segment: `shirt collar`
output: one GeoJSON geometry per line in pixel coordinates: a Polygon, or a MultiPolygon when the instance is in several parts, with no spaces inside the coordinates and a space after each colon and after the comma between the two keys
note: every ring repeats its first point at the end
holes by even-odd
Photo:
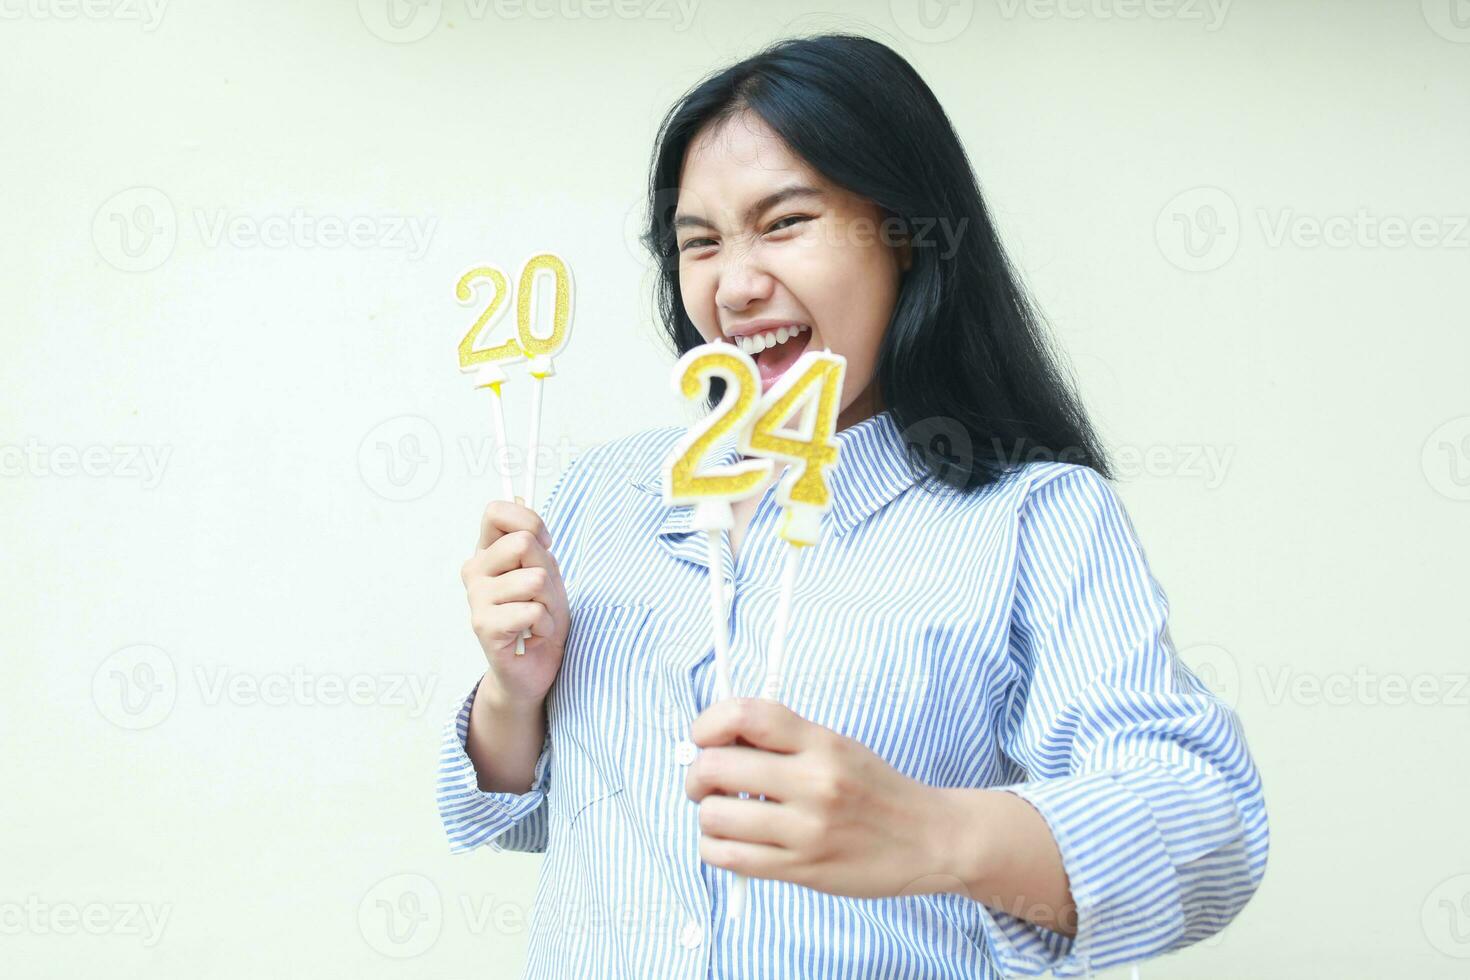
{"type": "MultiPolygon", "coordinates": [[[[835,433],[834,440],[839,446],[838,462],[827,472],[833,505],[823,524],[837,536],[841,536],[915,483],[922,475],[910,461],[904,439],[890,411],[885,410],[835,433]]],[[[662,536],[692,533],[693,505],[681,505],[668,508],[658,533],[662,536]]],[[[740,458],[734,432],[727,433],[715,442],[706,458],[709,464],[730,465],[740,458]]],[[[662,459],[652,460],[651,471],[634,474],[634,486],[653,495],[662,496],[662,459]]]]}

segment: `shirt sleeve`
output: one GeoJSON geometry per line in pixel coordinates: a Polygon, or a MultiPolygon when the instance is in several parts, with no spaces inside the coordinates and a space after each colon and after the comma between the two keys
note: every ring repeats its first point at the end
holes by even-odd
{"type": "Polygon", "coordinates": [[[1261,784],[1234,710],[1205,686],[1179,659],[1167,631],[1168,600],[1150,572],[1133,527],[1112,487],[1092,469],[1075,465],[1033,487],[1020,512],[1010,650],[1022,676],[1008,705],[1003,748],[1025,771],[1026,781],[996,788],[1026,799],[1045,820],[1056,839],[1078,913],[1073,938],[985,906],[982,920],[999,967],[1006,974],[1076,976],[1165,953],[1211,936],[1231,921],[1257,889],[1266,868],[1268,829],[1261,784]]]}
{"type": "MultiPolygon", "coordinates": [[[[466,852],[483,845],[495,851],[545,852],[548,827],[546,800],[551,780],[552,744],[549,730],[534,768],[532,785],[524,794],[480,791],[476,772],[465,746],[471,710],[479,684],[478,680],[465,699],[458,704],[443,728],[436,792],[439,814],[453,853],[466,852]]],[[[568,518],[585,489],[577,471],[580,460],[573,460],[555,482],[539,512],[552,540],[552,553],[565,579],[573,556],[574,531],[568,518]]]]}
{"type": "Polygon", "coordinates": [[[483,845],[497,851],[544,852],[547,844],[547,815],[545,801],[550,786],[551,766],[551,745],[549,731],[535,766],[532,786],[526,793],[488,792],[479,789],[476,772],[465,748],[470,712],[478,686],[478,681],[445,726],[437,787],[437,801],[442,823],[449,840],[451,853],[466,852],[483,845]]]}

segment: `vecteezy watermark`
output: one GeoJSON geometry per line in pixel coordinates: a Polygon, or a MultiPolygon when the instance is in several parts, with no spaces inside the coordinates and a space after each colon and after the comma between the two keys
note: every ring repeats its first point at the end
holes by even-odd
{"type": "Polygon", "coordinates": [[[217,248],[222,241],[237,249],[260,247],[279,249],[331,249],[348,248],[364,250],[404,251],[408,260],[417,260],[426,253],[438,219],[434,216],[388,214],[376,215],[355,215],[313,214],[299,206],[284,214],[260,215],[228,212],[224,209],[209,211],[197,209],[193,212],[200,239],[207,248],[217,248]]]}
{"type": "Polygon", "coordinates": [[[1225,265],[1234,255],[1240,243],[1241,231],[1239,211],[1233,197],[1218,187],[1202,186],[1183,191],[1173,197],[1158,214],[1155,224],[1155,238],[1160,251],[1170,263],[1183,270],[1191,272],[1213,271],[1225,265]]]}
{"type": "Polygon", "coordinates": [[[376,426],[365,435],[358,448],[359,473],[365,485],[383,499],[398,502],[417,500],[432,491],[438,482],[443,469],[443,447],[438,428],[422,416],[406,415],[387,419],[376,426]]]}
{"type": "Polygon", "coordinates": [[[160,25],[168,0],[0,0],[0,20],[72,21],[81,18],[96,21],[138,22],[145,32],[152,32],[160,25]]]}
{"type": "MultiPolygon", "coordinates": [[[[1292,207],[1257,207],[1252,211],[1260,236],[1259,242],[1268,248],[1384,250],[1413,249],[1470,249],[1470,214],[1412,215],[1385,214],[1361,207],[1349,212],[1322,215],[1302,212],[1292,207]]],[[[1172,265],[1189,272],[1208,272],[1221,268],[1233,258],[1242,244],[1244,225],[1235,198],[1218,187],[1198,187],[1176,194],[1156,217],[1155,238],[1161,253],[1172,265]]]]}
{"type": "Polygon", "coordinates": [[[203,704],[210,707],[226,704],[238,707],[263,706],[335,707],[344,705],[406,707],[411,718],[421,717],[429,705],[438,677],[394,672],[345,674],[312,671],[298,665],[284,671],[268,672],[247,672],[220,665],[210,666],[198,665],[193,673],[203,704]]]}
{"type": "Polygon", "coordinates": [[[1402,706],[1470,708],[1470,673],[1416,673],[1382,672],[1360,665],[1349,671],[1336,671],[1324,673],[1300,672],[1288,666],[1272,668],[1262,665],[1257,669],[1266,704],[1273,707],[1288,703],[1298,706],[1333,706],[1398,707],[1402,706]]]}
{"type": "Polygon", "coordinates": [[[172,254],[178,238],[178,219],[171,200],[158,188],[139,186],[120,191],[102,204],[94,215],[92,233],[94,245],[104,260],[121,271],[134,272],[148,271],[162,265],[172,254]]]}
{"type": "Polygon", "coordinates": [[[1223,25],[1233,0],[995,0],[1003,18],[1010,21],[1021,15],[1038,20],[1167,20],[1200,24],[1207,33],[1217,31],[1223,25]]]}
{"type": "Polygon", "coordinates": [[[665,940],[676,935],[687,935],[700,926],[678,902],[654,899],[636,902],[608,901],[569,890],[545,894],[532,905],[490,894],[458,894],[446,901],[435,883],[422,874],[402,873],[386,877],[367,890],[357,909],[359,931],[367,945],[385,958],[408,959],[429,951],[448,927],[456,926],[469,935],[522,935],[532,928],[544,935],[606,935],[618,932],[633,941],[665,940]]]}
{"type": "Polygon", "coordinates": [[[422,39],[434,31],[440,23],[443,12],[443,0],[358,0],[359,15],[365,27],[375,36],[391,43],[411,43],[422,39]]]}
{"type": "Polygon", "coordinates": [[[1206,489],[1213,490],[1223,485],[1237,447],[1202,444],[1155,444],[1147,446],[1120,445],[1110,452],[1116,477],[1123,479],[1132,479],[1144,476],[1160,479],[1198,480],[1206,489]]]}
{"type": "Polygon", "coordinates": [[[92,696],[94,704],[105,719],[121,728],[133,730],[147,729],[160,723],[171,713],[178,694],[177,675],[172,658],[163,650],[150,644],[138,644],[120,649],[104,659],[94,673],[92,684],[92,696]]]}
{"type": "Polygon", "coordinates": [[[160,483],[172,452],[172,446],[101,444],[78,446],[66,444],[48,446],[31,437],[25,444],[0,444],[0,477],[69,478],[80,476],[89,478],[141,480],[142,489],[153,490],[160,483]]]}
{"type": "MultiPolygon", "coordinates": [[[[196,664],[184,677],[192,682],[198,703],[206,707],[333,708],[344,706],[403,708],[411,718],[419,718],[429,708],[438,676],[387,672],[362,672],[344,673],[314,670],[298,665],[279,671],[238,670],[227,665],[196,664]]],[[[93,704],[104,718],[121,729],[140,730],[155,727],[172,714],[180,695],[180,676],[173,658],[162,649],[146,643],[120,649],[103,660],[94,674],[92,685],[93,704]]]]}
{"type": "MultiPolygon", "coordinates": [[[[437,217],[390,213],[348,215],[313,212],[302,206],[282,212],[261,214],[220,209],[193,208],[187,212],[202,248],[329,250],[340,249],[402,251],[411,262],[426,254],[438,221],[437,217]]],[[[104,260],[123,272],[144,272],[160,267],[173,254],[180,234],[180,215],[169,196],[156,187],[138,186],[119,191],[102,204],[93,217],[93,243],[104,260]]]]}
{"type": "Polygon", "coordinates": [[[1421,0],[1421,8],[1425,21],[1436,34],[1450,41],[1458,43],[1470,43],[1470,0],[1421,0]]]}
{"type": "Polygon", "coordinates": [[[145,948],[154,948],[161,939],[174,907],[172,903],[109,902],[98,901],[76,902],[65,901],[47,902],[34,894],[21,901],[0,901],[0,935],[72,936],[82,933],[95,936],[119,936],[138,937],[145,948]]]}
{"type": "MultiPolygon", "coordinates": [[[[418,415],[404,415],[384,420],[368,432],[358,446],[358,471],[365,486],[381,498],[397,503],[421,499],[435,489],[446,466],[445,444],[436,425],[418,415]]],[[[535,467],[538,485],[543,493],[585,447],[564,438],[539,441],[533,460],[527,448],[514,444],[500,446],[492,436],[482,434],[476,436],[460,435],[455,442],[453,459],[466,478],[490,488],[497,495],[501,493],[500,472],[506,473],[519,492],[531,467],[535,467]]],[[[630,460],[609,460],[609,465],[630,465],[630,460]]]]}
{"type": "Polygon", "coordinates": [[[971,433],[959,421],[949,417],[925,417],[905,427],[900,437],[903,443],[908,446],[912,459],[937,479],[955,485],[967,485],[973,476],[976,461],[971,433]]]}
{"type": "MultiPolygon", "coordinates": [[[[1111,448],[1108,452],[1115,478],[1126,480],[1141,477],[1196,480],[1212,491],[1224,483],[1236,452],[1236,447],[1199,443],[1159,443],[1145,446],[1126,444],[1111,448]]],[[[930,417],[917,420],[906,427],[899,438],[908,446],[911,459],[946,482],[957,483],[969,480],[978,463],[973,436],[958,420],[948,417],[930,417]]],[[[1011,467],[1041,461],[1083,464],[1087,462],[1087,452],[1079,446],[1054,450],[1046,447],[1006,446],[999,438],[991,438],[988,459],[995,465],[1011,467]]]]}
{"type": "Polygon", "coordinates": [[[1470,249],[1470,214],[1401,216],[1376,214],[1364,208],[1358,208],[1352,214],[1318,215],[1300,213],[1291,208],[1279,208],[1275,212],[1262,208],[1256,211],[1265,242],[1270,248],[1280,248],[1288,243],[1299,248],[1324,247],[1338,249],[1396,249],[1408,247],[1423,249],[1470,249]]]}
{"type": "Polygon", "coordinates": [[[1441,882],[1430,891],[1421,909],[1421,922],[1426,938],[1435,949],[1447,956],[1459,959],[1470,959],[1470,874],[1458,874],[1441,882]]]}
{"type": "Polygon", "coordinates": [[[1241,687],[1241,678],[1239,665],[1233,654],[1223,646],[1213,643],[1194,643],[1177,651],[1177,661],[1213,694],[1230,707],[1237,708],[1241,687]]]}
{"type": "Polygon", "coordinates": [[[954,39],[964,32],[974,18],[975,0],[890,0],[890,12],[897,27],[906,35],[922,43],[943,43],[954,39]]]}
{"type": "Polygon", "coordinates": [[[1455,501],[1470,501],[1470,416],[1463,416],[1447,421],[1435,429],[1425,441],[1421,455],[1422,470],[1430,486],[1441,495],[1455,501]]]}
{"type": "Polygon", "coordinates": [[[357,914],[359,931],[369,946],[381,955],[396,959],[413,958],[426,952],[438,941],[443,925],[443,904],[438,890],[434,883],[421,874],[398,874],[383,879],[370,888],[360,901],[357,914]]]}
{"type": "MultiPolygon", "coordinates": [[[[700,0],[464,0],[460,18],[475,22],[491,18],[502,21],[521,20],[599,21],[611,19],[672,23],[674,32],[684,32],[694,21],[700,0]]],[[[369,32],[382,40],[399,44],[422,40],[437,29],[443,19],[444,0],[358,0],[359,15],[369,32]]]]}
{"type": "MultiPolygon", "coordinates": [[[[629,254],[641,263],[650,260],[665,271],[677,269],[681,255],[703,255],[721,236],[716,232],[697,229],[678,235],[671,230],[676,215],[702,218],[736,231],[725,232],[725,241],[733,242],[732,234],[754,241],[770,229],[739,229],[736,215],[706,206],[700,196],[684,188],[661,188],[651,196],[640,195],[624,210],[622,235],[629,254]],[[658,252],[650,251],[646,237],[651,233],[650,218],[656,214],[667,239],[658,243],[658,252]]],[[[782,240],[782,248],[794,248],[885,245],[894,248],[905,245],[912,249],[932,249],[941,261],[953,259],[968,228],[969,216],[885,214],[882,218],[818,219],[791,226],[791,236],[782,240]]],[[[763,220],[768,224],[801,211],[794,206],[790,213],[775,211],[763,220]]]]}

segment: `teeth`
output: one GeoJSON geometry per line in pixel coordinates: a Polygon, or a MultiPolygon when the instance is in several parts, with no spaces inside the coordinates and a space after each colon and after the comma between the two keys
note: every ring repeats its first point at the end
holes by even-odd
{"type": "Polygon", "coordinates": [[[744,353],[755,355],[765,349],[781,344],[809,329],[806,325],[797,325],[792,327],[783,327],[751,336],[733,338],[735,342],[744,353]]]}

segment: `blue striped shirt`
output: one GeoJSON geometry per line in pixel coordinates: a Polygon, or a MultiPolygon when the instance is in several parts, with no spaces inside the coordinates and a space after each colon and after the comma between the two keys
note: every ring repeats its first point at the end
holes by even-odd
{"type": "MultiPolygon", "coordinates": [[[[886,411],[839,432],[840,462],[828,473],[833,499],[819,543],[804,552],[791,610],[782,701],[798,715],[863,743],[900,772],[932,786],[1005,789],[1036,806],[1056,838],[1078,911],[1076,937],[1067,937],[953,892],[863,899],[831,895],[781,881],[751,877],[743,919],[725,920],[733,874],[699,860],[697,806],[685,794],[685,770],[696,754],[688,728],[715,696],[706,541],[691,525],[692,507],[666,508],[660,496],[660,464],[684,428],[651,428],[596,447],[572,461],[541,508],[567,590],[572,615],[562,668],[547,698],[548,736],[527,793],[481,793],[464,747],[473,690],[445,726],[437,801],[451,848],[545,852],[531,917],[526,978],[983,978],[1004,974],[1074,976],[1179,948],[1220,931],[1252,895],[1264,874],[1269,838],[1261,785],[1235,713],[1179,660],[1167,631],[1167,599],[1152,576],[1130,520],[1109,484],[1088,467],[1058,462],[1025,462],[977,493],[920,485],[891,414],[886,411]]],[[[762,496],[733,561],[726,533],[719,571],[728,586],[732,686],[736,696],[758,696],[786,547],[775,531],[780,515],[773,485],[762,496]]],[[[739,454],[727,435],[709,461],[734,462],[739,454]]]]}

